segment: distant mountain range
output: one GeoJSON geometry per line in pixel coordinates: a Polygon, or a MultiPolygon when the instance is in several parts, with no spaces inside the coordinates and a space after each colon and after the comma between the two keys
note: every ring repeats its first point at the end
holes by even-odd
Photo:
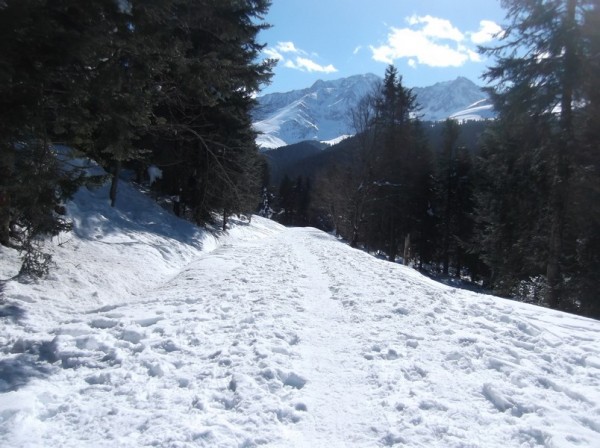
{"type": "MultiPolygon", "coordinates": [[[[282,93],[267,94],[257,99],[258,103],[253,112],[254,127],[260,134],[257,140],[258,145],[264,149],[272,149],[308,140],[334,143],[354,133],[349,118],[349,110],[382,79],[378,75],[366,74],[330,81],[317,81],[309,88],[282,93]]],[[[494,113],[486,93],[476,84],[464,77],[460,77],[452,81],[441,82],[428,87],[418,87],[413,89],[420,107],[421,120],[438,121],[451,117],[460,120],[477,120],[494,117],[494,113]]]]}

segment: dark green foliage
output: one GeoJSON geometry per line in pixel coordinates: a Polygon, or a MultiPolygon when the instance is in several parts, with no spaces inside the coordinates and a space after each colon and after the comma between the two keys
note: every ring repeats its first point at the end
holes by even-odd
{"type": "Polygon", "coordinates": [[[309,210],[311,199],[311,186],[310,179],[298,176],[294,183],[286,174],[281,182],[277,196],[276,207],[274,218],[281,223],[285,225],[302,226],[308,225],[310,221],[309,210]]]}
{"type": "Polygon", "coordinates": [[[368,247],[386,253],[390,261],[402,254],[405,264],[413,257],[419,259],[418,254],[411,253],[416,241],[422,242],[427,239],[423,232],[428,207],[430,191],[429,181],[431,173],[429,152],[422,128],[416,119],[410,117],[418,109],[411,90],[404,87],[401,79],[394,67],[390,66],[386,71],[380,95],[375,100],[375,113],[373,124],[375,143],[372,155],[372,178],[371,183],[375,188],[367,213],[366,236],[365,241],[368,247]]]}
{"type": "Polygon", "coordinates": [[[588,313],[597,306],[597,296],[582,291],[598,290],[596,250],[598,246],[593,234],[597,234],[598,222],[597,158],[592,155],[600,142],[595,125],[588,127],[597,115],[594,98],[598,76],[597,53],[598,35],[591,24],[598,15],[598,2],[583,0],[504,0],[510,22],[501,46],[486,51],[498,59],[486,76],[497,84],[491,92],[499,118],[494,130],[487,135],[478,165],[482,175],[477,193],[478,232],[475,241],[491,271],[490,282],[497,291],[512,295],[533,278],[541,287],[540,299],[550,307],[588,313]]]}
{"type": "Polygon", "coordinates": [[[441,149],[436,155],[436,166],[434,187],[435,191],[434,212],[437,223],[437,231],[439,248],[438,252],[443,274],[448,275],[452,263],[455,275],[460,278],[463,268],[468,267],[469,273],[473,275],[475,260],[472,260],[467,251],[467,242],[471,239],[473,228],[473,222],[471,216],[473,209],[472,201],[474,176],[470,151],[457,145],[461,130],[461,126],[455,121],[447,119],[442,130],[443,142],[441,149]]]}
{"type": "Polygon", "coordinates": [[[278,186],[286,174],[290,177],[295,178],[299,175],[306,176],[312,176],[313,172],[318,168],[319,163],[312,164],[310,158],[315,155],[320,155],[328,146],[316,141],[305,141],[264,152],[264,156],[269,165],[270,179],[270,185],[274,186],[278,186]]]}
{"type": "Polygon", "coordinates": [[[482,257],[490,269],[489,285],[500,294],[511,295],[521,282],[542,275],[544,270],[544,264],[539,260],[545,252],[547,211],[543,198],[548,198],[548,183],[546,179],[547,166],[544,151],[534,152],[526,150],[529,145],[536,146],[543,136],[531,131],[528,139],[520,138],[525,129],[536,130],[529,127],[531,123],[526,120],[520,127],[504,128],[500,125],[492,127],[485,136],[476,166],[478,175],[475,195],[477,228],[474,248],[482,257]]]}
{"type": "MultiPolygon", "coordinates": [[[[66,160],[57,157],[53,146],[60,142],[101,163],[112,174],[111,201],[115,206],[120,169],[130,166],[143,173],[143,167],[153,163],[164,169],[165,177],[158,187],[162,192],[180,196],[180,210],[199,223],[211,220],[214,212],[222,213],[224,229],[230,214],[255,212],[263,182],[264,163],[256,148],[249,113],[259,86],[270,79],[273,62],[258,59],[262,46],[256,40],[259,31],[267,26],[261,22],[269,6],[268,0],[131,0],[127,1],[105,0],[10,0],[0,3],[0,243],[32,247],[31,241],[43,235],[53,235],[69,226],[56,211],[81,183],[80,173],[75,170],[65,171],[66,160]],[[18,242],[13,232],[16,228],[22,229],[18,242]]],[[[33,271],[41,258],[25,260],[33,271]]]]}
{"type": "Polygon", "coordinates": [[[261,187],[262,162],[254,142],[255,134],[251,128],[250,109],[254,103],[252,95],[271,75],[271,62],[255,62],[262,46],[256,42],[257,33],[266,26],[253,21],[265,14],[269,3],[265,1],[178,1],[173,2],[175,10],[182,13],[160,23],[173,38],[175,47],[181,50],[171,54],[167,71],[162,74],[161,87],[162,94],[155,112],[157,124],[152,135],[154,150],[152,160],[165,171],[164,191],[173,194],[181,193],[183,204],[189,209],[192,219],[199,223],[209,221],[213,211],[222,211],[225,221],[228,214],[255,211],[261,187]]]}
{"type": "Polygon", "coordinates": [[[65,0],[50,3],[40,0],[6,1],[0,11],[0,243],[17,247],[25,252],[23,272],[43,274],[50,259],[39,251],[34,241],[41,235],[54,235],[69,228],[69,224],[59,212],[63,202],[75,192],[81,181],[81,173],[65,165],[52,144],[60,138],[65,140],[85,134],[85,127],[80,118],[86,115],[82,103],[85,96],[87,73],[82,69],[85,37],[82,25],[85,21],[76,2],[65,0]]]}
{"type": "Polygon", "coordinates": [[[423,127],[411,115],[417,108],[414,96],[410,89],[405,88],[395,68],[391,66],[387,69],[383,83],[364,99],[351,114],[358,134],[340,145],[347,149],[344,156],[336,160],[336,164],[325,165],[316,180],[317,199],[315,204],[327,218],[319,221],[332,226],[354,246],[360,246],[383,253],[392,260],[402,255],[406,262],[413,258],[422,263],[424,255],[431,252],[431,242],[428,206],[430,201],[431,159],[423,127]]]}

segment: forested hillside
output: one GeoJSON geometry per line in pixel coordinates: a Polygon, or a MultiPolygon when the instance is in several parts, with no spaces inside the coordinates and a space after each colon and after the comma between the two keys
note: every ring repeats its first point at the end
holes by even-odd
{"type": "Polygon", "coordinates": [[[44,273],[48,259],[35,248],[38,236],[56,234],[71,227],[63,215],[64,203],[82,183],[104,180],[86,177],[81,161],[87,158],[100,163],[110,174],[112,185],[109,196],[113,206],[118,203],[118,180],[123,167],[136,170],[139,182],[145,179],[148,167],[153,165],[153,178],[160,178],[154,187],[159,193],[172,196],[176,213],[201,224],[210,220],[212,211],[223,214],[223,227],[231,213],[254,212],[265,166],[257,151],[249,113],[256,90],[271,77],[272,62],[258,59],[262,47],[256,35],[267,26],[261,21],[269,6],[269,1],[199,0],[121,1],[109,0],[11,0],[0,2],[0,243],[26,250],[25,271],[44,273]]]}
{"type": "Polygon", "coordinates": [[[498,120],[460,123],[450,120],[439,124],[422,123],[417,120],[419,108],[412,90],[402,84],[402,75],[391,65],[386,72],[384,82],[351,111],[356,136],[323,153],[311,156],[298,164],[277,167],[279,187],[273,190],[275,216],[287,224],[312,225],[336,232],[355,246],[417,267],[434,275],[451,276],[480,284],[497,294],[593,316],[600,316],[599,282],[600,264],[600,103],[598,93],[600,89],[600,12],[596,3],[582,0],[526,1],[505,1],[509,23],[499,46],[481,49],[496,61],[486,74],[498,120]],[[284,171],[289,178],[280,180],[284,171]]]}

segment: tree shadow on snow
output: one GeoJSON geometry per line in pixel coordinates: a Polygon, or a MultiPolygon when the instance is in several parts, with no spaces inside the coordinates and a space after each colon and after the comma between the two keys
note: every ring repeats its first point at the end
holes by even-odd
{"type": "Polygon", "coordinates": [[[145,195],[134,186],[125,182],[120,182],[118,195],[115,207],[111,207],[108,202],[108,185],[96,188],[81,188],[77,193],[73,201],[68,204],[69,213],[75,222],[73,231],[79,238],[100,241],[113,233],[128,234],[132,237],[131,243],[136,244],[135,234],[142,233],[153,234],[160,237],[173,238],[183,242],[201,247],[202,229],[192,223],[176,217],[173,213],[163,208],[150,197],[145,195]]]}
{"type": "Polygon", "coordinates": [[[482,294],[491,294],[490,290],[477,283],[472,282],[467,280],[461,279],[451,276],[429,271],[419,271],[424,275],[433,280],[443,284],[449,286],[459,289],[465,290],[482,294]]]}
{"type": "Polygon", "coordinates": [[[35,355],[27,353],[23,353],[11,358],[0,360],[0,393],[15,391],[26,385],[33,379],[48,377],[52,372],[51,366],[44,362],[40,362],[39,357],[35,355]]]}
{"type": "Polygon", "coordinates": [[[14,323],[17,323],[24,318],[25,314],[25,310],[17,305],[13,304],[6,303],[3,297],[6,281],[0,281],[0,319],[5,319],[9,320],[14,323]]]}
{"type": "Polygon", "coordinates": [[[6,318],[14,323],[16,323],[23,319],[25,315],[25,310],[22,308],[14,304],[9,304],[5,302],[3,298],[6,281],[0,281],[0,319],[6,318]]]}
{"type": "Polygon", "coordinates": [[[12,304],[0,304],[0,319],[5,318],[15,323],[23,319],[25,315],[25,311],[21,308],[16,305],[12,304]]]}
{"type": "MultiPolygon", "coordinates": [[[[0,393],[15,391],[27,384],[31,379],[47,377],[52,373],[53,367],[50,365],[57,360],[56,353],[55,340],[43,342],[36,341],[34,342],[20,339],[11,347],[5,346],[0,348],[0,352],[3,352],[0,362],[0,393]]],[[[0,302],[0,320],[8,320],[16,324],[25,317],[25,310],[14,304],[8,304],[0,302]]]]}

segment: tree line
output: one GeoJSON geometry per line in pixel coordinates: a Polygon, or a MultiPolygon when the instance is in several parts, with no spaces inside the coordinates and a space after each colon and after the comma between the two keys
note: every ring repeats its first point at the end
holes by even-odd
{"type": "MultiPolygon", "coordinates": [[[[335,231],[354,245],[432,272],[475,280],[499,295],[516,297],[555,308],[600,317],[600,52],[600,7],[592,0],[502,0],[509,21],[496,47],[480,49],[496,61],[485,75],[498,118],[488,123],[475,151],[457,145],[465,126],[450,120],[443,123],[435,148],[427,137],[427,124],[418,121],[418,108],[411,90],[402,85],[402,78],[393,66],[387,68],[383,82],[361,101],[351,114],[356,136],[344,144],[346,156],[328,164],[314,176],[308,215],[301,215],[295,224],[307,223],[335,231]]],[[[296,205],[292,210],[307,210],[296,205]]]]}
{"type": "Polygon", "coordinates": [[[262,183],[265,162],[258,156],[250,115],[255,93],[272,75],[273,61],[258,59],[263,46],[256,41],[258,33],[269,25],[262,23],[270,2],[265,0],[0,0],[0,243],[27,250],[32,267],[40,253],[31,250],[39,235],[52,235],[69,228],[62,205],[83,183],[92,181],[72,160],[90,159],[102,164],[111,178],[110,199],[113,206],[118,202],[118,181],[122,168],[136,169],[141,180],[147,167],[155,164],[163,174],[158,186],[161,193],[175,197],[178,211],[199,224],[207,222],[217,210],[223,217],[223,227],[231,214],[254,211],[262,183]]]}

